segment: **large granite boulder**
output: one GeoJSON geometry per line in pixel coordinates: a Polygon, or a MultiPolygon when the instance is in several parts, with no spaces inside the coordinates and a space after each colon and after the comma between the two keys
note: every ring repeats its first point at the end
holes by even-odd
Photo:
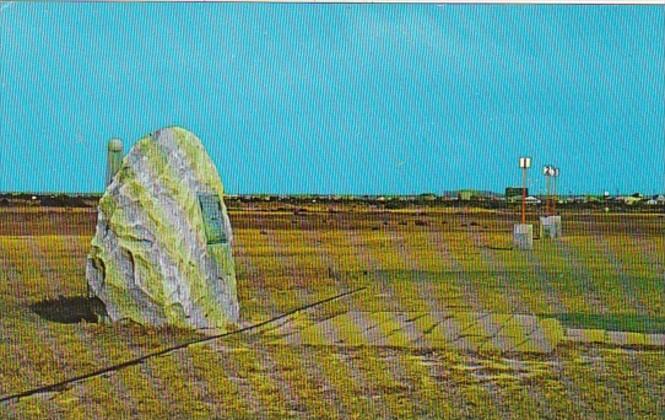
{"type": "Polygon", "coordinates": [[[127,319],[146,325],[172,325],[180,327],[226,329],[238,321],[239,313],[234,265],[231,247],[232,237],[230,224],[223,201],[223,187],[216,169],[197,136],[181,128],[165,128],[139,140],[124,159],[120,168],[99,203],[97,225],[86,267],[86,275],[89,291],[104,303],[106,314],[111,321],[127,319]]]}

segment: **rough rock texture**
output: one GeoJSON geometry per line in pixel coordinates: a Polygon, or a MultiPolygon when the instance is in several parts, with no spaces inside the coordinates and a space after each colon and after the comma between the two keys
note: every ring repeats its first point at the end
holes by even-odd
{"type": "Polygon", "coordinates": [[[90,292],[101,300],[111,321],[127,319],[146,325],[172,325],[182,327],[225,329],[238,321],[239,312],[234,265],[231,247],[232,237],[230,224],[223,201],[223,187],[216,169],[198,138],[184,129],[175,127],[161,130],[140,140],[123,160],[122,167],[112,180],[99,204],[97,226],[86,268],[86,276],[90,292]],[[208,217],[203,217],[202,200],[206,202],[208,217]]]}

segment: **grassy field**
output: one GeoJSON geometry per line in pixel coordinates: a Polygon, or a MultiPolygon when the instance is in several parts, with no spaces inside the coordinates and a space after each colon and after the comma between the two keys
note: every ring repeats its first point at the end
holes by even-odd
{"type": "MultiPolygon", "coordinates": [[[[558,318],[565,326],[654,333],[665,332],[665,219],[662,214],[618,214],[569,211],[563,214],[565,238],[557,242],[536,239],[533,252],[510,250],[512,224],[517,218],[513,212],[466,209],[415,209],[383,211],[361,206],[280,206],[260,205],[231,209],[243,326],[262,321],[297,307],[364,285],[367,290],[326,306],[327,313],[354,311],[481,311],[530,314],[558,318]]],[[[0,405],[0,418],[75,418],[135,416],[188,418],[327,417],[641,417],[665,417],[665,351],[658,349],[565,343],[548,355],[510,354],[478,354],[452,351],[381,347],[271,346],[252,334],[194,346],[60,390],[0,405]]],[[[92,209],[0,208],[0,397],[81,374],[200,336],[194,332],[127,325],[102,326],[86,319],[87,307],[84,265],[97,215],[92,209]]]]}

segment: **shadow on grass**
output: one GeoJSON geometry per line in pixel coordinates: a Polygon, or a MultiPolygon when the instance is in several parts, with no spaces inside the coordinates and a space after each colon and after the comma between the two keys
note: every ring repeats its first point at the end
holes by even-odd
{"type": "Polygon", "coordinates": [[[651,317],[643,315],[590,314],[578,313],[567,313],[565,314],[551,314],[545,316],[557,318],[566,328],[601,329],[612,331],[625,331],[643,333],[665,333],[665,317],[651,317]]]}
{"type": "Polygon", "coordinates": [[[480,248],[484,248],[493,250],[502,251],[512,251],[514,247],[510,246],[500,246],[485,245],[480,247],[480,248]]]}
{"type": "Polygon", "coordinates": [[[41,301],[31,305],[31,310],[44,319],[53,322],[69,324],[78,323],[84,320],[91,323],[95,323],[99,320],[97,314],[103,313],[104,309],[103,303],[97,298],[90,298],[82,296],[73,296],[71,297],[59,296],[58,299],[53,299],[41,301]]]}

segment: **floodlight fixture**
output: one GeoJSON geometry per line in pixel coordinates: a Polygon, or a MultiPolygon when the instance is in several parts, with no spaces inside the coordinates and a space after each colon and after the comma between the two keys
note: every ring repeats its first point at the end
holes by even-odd
{"type": "Polygon", "coordinates": [[[552,177],[557,176],[558,172],[558,168],[555,167],[551,165],[547,165],[543,167],[543,175],[552,177]]]}
{"type": "Polygon", "coordinates": [[[520,157],[519,160],[519,167],[522,169],[527,169],[531,167],[531,157],[520,157]]]}

